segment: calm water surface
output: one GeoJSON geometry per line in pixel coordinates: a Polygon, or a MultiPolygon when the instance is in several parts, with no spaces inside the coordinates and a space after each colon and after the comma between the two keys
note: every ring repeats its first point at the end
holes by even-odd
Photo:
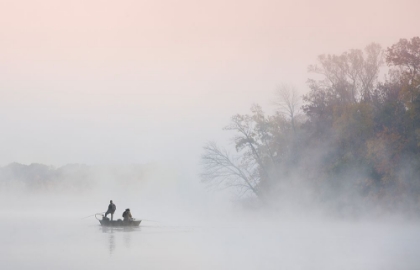
{"type": "Polygon", "coordinates": [[[0,269],[115,269],[119,268],[130,269],[323,269],[420,269],[420,228],[418,224],[393,223],[389,224],[379,223],[313,222],[293,222],[289,221],[263,222],[252,224],[248,222],[234,222],[219,224],[188,224],[178,225],[165,223],[145,222],[138,228],[102,228],[94,218],[83,219],[67,218],[3,218],[1,220],[0,257],[0,269]]]}

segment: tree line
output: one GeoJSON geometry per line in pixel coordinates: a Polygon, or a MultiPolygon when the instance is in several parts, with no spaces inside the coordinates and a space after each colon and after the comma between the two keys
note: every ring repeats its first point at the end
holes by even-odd
{"type": "Polygon", "coordinates": [[[278,88],[276,95],[276,112],[267,115],[259,105],[254,105],[249,114],[239,114],[232,116],[230,123],[224,129],[234,133],[233,140],[236,152],[232,153],[212,142],[205,145],[202,157],[203,170],[201,176],[201,181],[226,188],[233,188],[241,195],[247,194],[265,200],[283,196],[285,191],[282,187],[286,184],[303,183],[312,190],[319,200],[333,200],[335,196],[352,196],[357,194],[357,200],[382,203],[392,210],[407,207],[419,208],[420,203],[420,38],[403,39],[383,50],[379,44],[373,43],[362,50],[353,49],[338,55],[328,54],[319,56],[316,64],[308,66],[311,77],[308,81],[309,93],[300,97],[295,88],[285,85],[278,88]]]}
{"type": "Polygon", "coordinates": [[[0,168],[0,191],[7,192],[13,190],[17,191],[40,192],[49,192],[53,193],[68,192],[73,192],[77,193],[86,192],[91,192],[101,186],[105,182],[111,182],[123,187],[135,187],[147,180],[147,178],[160,168],[156,164],[139,165],[141,164],[122,165],[98,165],[94,166],[82,164],[68,164],[57,168],[49,165],[34,163],[27,165],[14,162],[0,168]]]}

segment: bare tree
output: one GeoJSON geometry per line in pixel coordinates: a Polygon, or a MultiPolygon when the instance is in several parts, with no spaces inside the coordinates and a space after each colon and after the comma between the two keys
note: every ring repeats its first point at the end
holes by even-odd
{"type": "Polygon", "coordinates": [[[204,153],[202,156],[203,172],[201,175],[202,182],[208,183],[223,188],[237,188],[241,195],[251,191],[259,198],[259,194],[257,190],[257,186],[259,182],[258,165],[250,159],[243,156],[240,158],[231,156],[226,150],[218,147],[214,142],[209,142],[204,148],[204,153]]]}
{"type": "Polygon", "coordinates": [[[263,175],[267,179],[270,177],[268,167],[269,162],[274,162],[273,151],[268,143],[270,139],[269,123],[269,119],[266,119],[259,105],[254,105],[251,109],[254,115],[234,115],[231,119],[231,123],[223,129],[225,130],[236,131],[237,133],[233,140],[234,141],[237,152],[244,151],[244,157],[251,159],[258,164],[263,175]]]}
{"type": "Polygon", "coordinates": [[[279,115],[273,116],[266,116],[259,105],[253,105],[251,109],[252,114],[248,115],[241,115],[239,114],[232,116],[230,124],[223,129],[236,132],[233,141],[237,153],[236,156],[231,155],[225,150],[220,148],[214,143],[210,143],[205,146],[202,160],[204,167],[204,173],[201,174],[202,181],[210,183],[216,186],[225,188],[230,187],[237,187],[243,194],[252,190],[261,200],[263,187],[268,183],[276,180],[273,174],[275,168],[281,154],[283,145],[280,146],[275,140],[275,136],[282,136],[284,125],[284,117],[279,115]]]}
{"type": "Polygon", "coordinates": [[[350,50],[339,55],[321,55],[318,57],[319,65],[309,65],[308,71],[325,76],[323,80],[316,83],[323,88],[330,88],[334,90],[334,96],[343,103],[356,103],[362,100],[369,101],[383,62],[383,52],[380,45],[373,43],[366,47],[364,51],[356,49],[350,50]]]}
{"type": "Polygon", "coordinates": [[[384,65],[384,58],[383,51],[380,45],[375,43],[372,43],[365,48],[365,55],[366,55],[363,66],[359,75],[361,83],[361,96],[362,100],[369,101],[371,100],[374,87],[375,83],[377,80],[380,72],[380,68],[384,65]]]}
{"type": "Polygon", "coordinates": [[[296,125],[296,119],[301,113],[300,107],[301,103],[301,98],[298,93],[295,87],[284,84],[277,88],[276,92],[276,96],[275,105],[277,105],[279,113],[291,121],[294,134],[296,131],[295,123],[296,125]]]}

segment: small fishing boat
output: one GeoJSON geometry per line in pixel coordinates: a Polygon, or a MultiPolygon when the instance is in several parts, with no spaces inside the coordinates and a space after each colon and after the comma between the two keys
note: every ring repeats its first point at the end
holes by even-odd
{"type": "Polygon", "coordinates": [[[124,221],[120,219],[111,221],[110,219],[106,217],[101,214],[97,214],[96,216],[95,214],[96,219],[100,222],[101,226],[112,227],[137,227],[140,225],[141,221],[142,220],[135,220],[135,219],[128,221],[124,221]],[[100,216],[100,218],[97,217],[100,216]]]}

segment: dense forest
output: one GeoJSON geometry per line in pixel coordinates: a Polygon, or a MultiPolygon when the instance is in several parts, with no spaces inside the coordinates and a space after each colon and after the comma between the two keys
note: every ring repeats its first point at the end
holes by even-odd
{"type": "Polygon", "coordinates": [[[379,205],[388,211],[407,211],[420,213],[420,76],[420,37],[402,39],[385,50],[375,43],[368,45],[364,50],[353,49],[338,55],[320,55],[316,64],[308,67],[311,78],[307,80],[309,91],[301,97],[292,86],[280,86],[275,97],[277,111],[268,116],[259,105],[252,106],[250,114],[232,116],[230,124],[224,128],[234,134],[233,140],[236,151],[232,154],[212,141],[204,147],[202,181],[223,188],[233,188],[242,196],[259,198],[263,201],[286,197],[292,192],[297,201],[308,195],[303,187],[310,191],[310,196],[321,202],[331,202],[338,208],[354,208],[361,205],[379,205]]]}

